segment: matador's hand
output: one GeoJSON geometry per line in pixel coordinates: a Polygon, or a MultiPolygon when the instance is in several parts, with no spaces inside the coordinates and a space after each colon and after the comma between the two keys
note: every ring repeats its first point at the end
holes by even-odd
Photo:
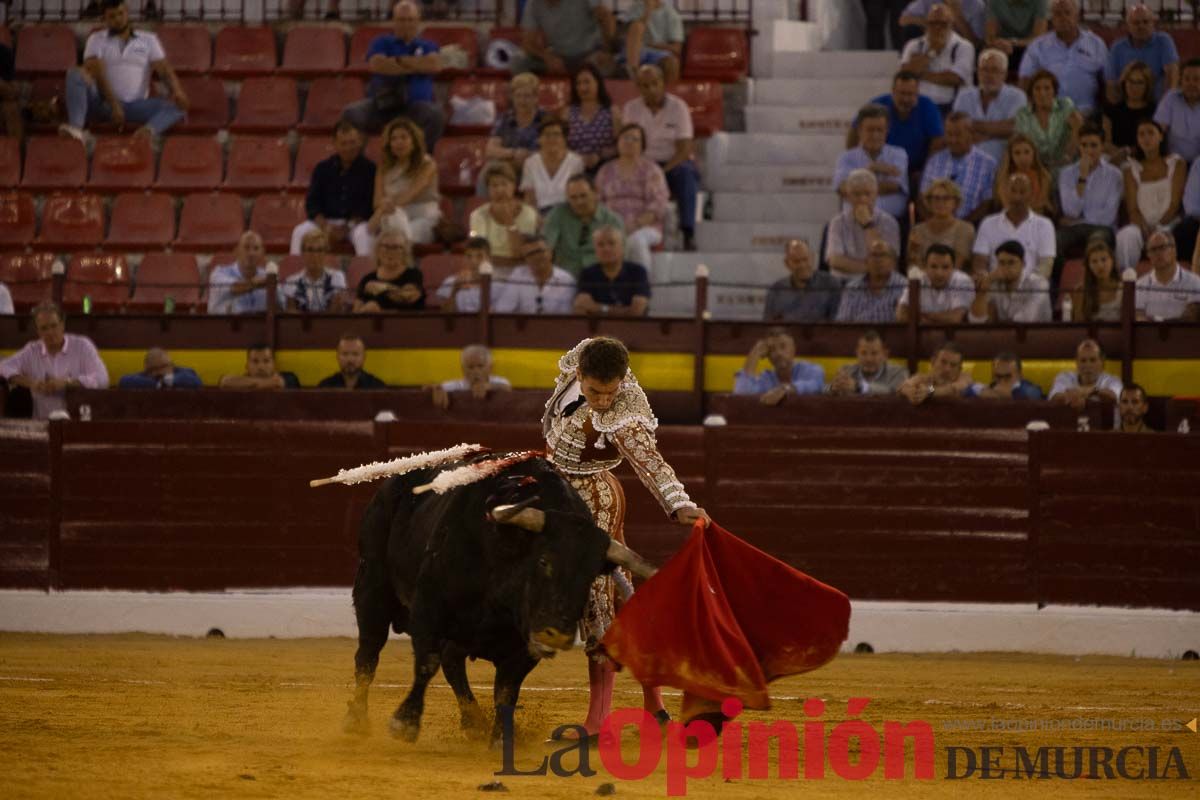
{"type": "Polygon", "coordinates": [[[690,526],[697,520],[702,519],[706,528],[711,524],[712,520],[703,508],[695,507],[686,507],[677,510],[675,513],[675,520],[681,524],[690,526]]]}

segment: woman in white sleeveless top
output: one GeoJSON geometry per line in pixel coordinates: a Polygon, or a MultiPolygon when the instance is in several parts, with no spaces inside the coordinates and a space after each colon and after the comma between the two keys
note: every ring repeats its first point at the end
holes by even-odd
{"type": "Polygon", "coordinates": [[[1129,224],[1119,230],[1116,239],[1116,258],[1119,269],[1136,268],[1143,255],[1143,248],[1146,240],[1156,228],[1173,228],[1179,221],[1188,166],[1177,154],[1166,154],[1165,138],[1159,125],[1151,119],[1140,121],[1137,130],[1137,143],[1125,170],[1125,203],[1129,224]]]}

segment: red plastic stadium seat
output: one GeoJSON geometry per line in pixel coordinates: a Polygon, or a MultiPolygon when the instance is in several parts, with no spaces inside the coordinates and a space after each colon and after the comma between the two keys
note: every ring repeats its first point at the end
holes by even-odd
{"type": "Polygon", "coordinates": [[[185,253],[172,253],[152,252],[146,254],[138,267],[134,287],[134,293],[129,304],[130,310],[151,311],[162,311],[167,297],[171,298],[177,310],[192,311],[200,304],[203,289],[195,255],[185,253]]]}
{"type": "Polygon", "coordinates": [[[339,27],[313,26],[299,26],[291,29],[287,34],[284,47],[283,61],[279,71],[284,74],[299,77],[313,77],[342,71],[346,64],[346,47],[345,36],[339,27]]]}
{"type": "Polygon", "coordinates": [[[468,137],[444,137],[439,139],[435,147],[434,156],[438,169],[440,190],[445,194],[458,195],[471,195],[475,193],[475,186],[478,175],[484,164],[484,150],[486,143],[486,137],[478,136],[468,137]]]}
{"type": "Polygon", "coordinates": [[[748,62],[748,48],[746,34],[741,28],[693,27],[687,36],[683,67],[683,77],[689,79],[704,79],[725,82],[736,82],[746,74],[748,62]]]}
{"type": "Polygon", "coordinates": [[[723,129],[724,114],[723,107],[723,92],[721,84],[713,81],[680,81],[670,90],[688,104],[697,138],[703,138],[723,129]]]}
{"type": "Polygon", "coordinates": [[[154,152],[147,136],[105,136],[97,139],[92,158],[91,175],[87,186],[93,191],[120,191],[126,189],[141,189],[149,187],[154,182],[155,172],[154,152]]]}
{"type": "Polygon", "coordinates": [[[199,193],[188,195],[184,200],[179,223],[178,235],[173,248],[190,251],[211,251],[219,249],[230,250],[234,248],[244,228],[244,219],[241,199],[236,194],[199,193]]]}
{"type": "Polygon", "coordinates": [[[230,118],[230,103],[223,82],[217,78],[206,76],[180,77],[181,84],[188,97],[189,107],[185,119],[174,128],[172,132],[214,132],[228,126],[230,118]]]}
{"type": "Polygon", "coordinates": [[[179,74],[203,74],[208,72],[212,65],[212,41],[208,28],[200,24],[165,24],[158,27],[156,31],[171,66],[179,74]]]}
{"type": "Polygon", "coordinates": [[[27,141],[24,173],[21,184],[24,189],[43,190],[81,188],[87,181],[87,157],[83,144],[75,139],[56,136],[34,136],[27,141]]]}
{"type": "Polygon", "coordinates": [[[298,128],[302,132],[331,132],[340,118],[345,107],[365,97],[365,87],[362,79],[351,77],[326,77],[313,80],[309,87],[303,118],[298,128]]]}
{"type": "Polygon", "coordinates": [[[364,26],[356,29],[351,38],[350,43],[347,69],[351,75],[367,75],[366,54],[372,42],[379,36],[392,33],[392,28],[387,26],[364,26]]]}
{"type": "Polygon", "coordinates": [[[451,253],[439,253],[425,256],[420,259],[419,265],[427,295],[432,297],[445,279],[459,271],[463,268],[464,260],[463,256],[451,253]]]}
{"type": "Polygon", "coordinates": [[[216,188],[221,182],[223,171],[223,162],[220,144],[215,137],[197,137],[180,136],[166,138],[161,155],[156,188],[172,191],[196,191],[216,188]]]}
{"type": "Polygon", "coordinates": [[[635,83],[630,80],[624,80],[606,79],[605,85],[611,100],[613,109],[621,109],[629,101],[639,96],[639,92],[635,83]]]}
{"type": "Polygon", "coordinates": [[[12,35],[7,25],[0,25],[0,43],[12,48],[12,35]]]}
{"type": "Polygon", "coordinates": [[[422,28],[421,36],[438,44],[440,49],[452,45],[456,45],[462,48],[467,54],[467,70],[449,69],[444,69],[439,73],[439,77],[450,77],[472,72],[479,66],[479,41],[478,34],[474,28],[463,26],[454,26],[434,27],[422,28]]]}
{"type": "Polygon", "coordinates": [[[273,137],[240,137],[233,140],[230,146],[228,168],[223,187],[230,190],[242,192],[256,192],[286,189],[291,173],[290,155],[286,139],[273,137]]]}
{"type": "Polygon", "coordinates": [[[34,25],[22,27],[18,33],[15,57],[15,71],[19,76],[30,77],[41,75],[52,75],[59,76],[77,64],[78,46],[75,34],[71,27],[66,25],[34,25]]]}
{"type": "Polygon", "coordinates": [[[51,299],[53,294],[52,266],[57,257],[51,253],[38,253],[30,254],[21,253],[0,256],[0,281],[9,289],[16,311],[21,312],[45,300],[51,299]]]}
{"type": "Polygon", "coordinates": [[[568,78],[545,77],[541,79],[539,86],[539,107],[547,111],[557,112],[565,109],[570,100],[570,82],[568,78]]]}
{"type": "Polygon", "coordinates": [[[243,81],[237,105],[237,113],[230,127],[232,131],[247,132],[284,132],[296,126],[299,120],[299,106],[295,79],[283,77],[256,77],[243,81]]]}
{"type": "Polygon", "coordinates": [[[132,250],[156,248],[168,246],[175,239],[175,209],[174,200],[169,194],[157,193],[127,193],[118,195],[115,199],[112,208],[109,234],[106,240],[106,249],[127,249],[132,250]]]}
{"type": "Polygon", "coordinates": [[[42,211],[42,223],[37,245],[41,248],[83,249],[98,246],[104,238],[104,210],[101,198],[95,194],[55,193],[46,198],[42,211]]]}
{"type": "Polygon", "coordinates": [[[375,267],[373,258],[366,256],[354,256],[350,260],[347,266],[346,273],[347,286],[352,292],[356,290],[363,277],[373,271],[375,267]]]}
{"type": "MultiPolygon", "coordinates": [[[[488,78],[472,76],[461,76],[452,81],[448,94],[446,113],[446,119],[450,119],[453,110],[449,103],[449,98],[454,97],[468,98],[481,97],[494,102],[497,117],[507,109],[509,104],[508,80],[504,78],[488,78]]],[[[476,126],[448,124],[446,131],[447,135],[487,135],[490,131],[491,125],[476,126]]]]}
{"type": "Polygon", "coordinates": [[[0,195],[0,248],[9,249],[22,249],[33,241],[36,229],[36,210],[33,195],[22,191],[6,191],[0,195]]]}
{"type": "Polygon", "coordinates": [[[297,151],[294,170],[291,182],[289,186],[293,191],[307,191],[312,172],[317,163],[334,154],[334,147],[331,137],[325,136],[304,136],[301,140],[297,151]]]}
{"type": "Polygon", "coordinates": [[[265,249],[271,252],[285,252],[289,249],[293,229],[306,219],[305,199],[302,195],[281,193],[261,195],[255,199],[251,213],[249,227],[261,235],[265,249]]]}
{"type": "Polygon", "coordinates": [[[1165,31],[1171,36],[1175,43],[1182,63],[1186,63],[1190,59],[1200,56],[1200,33],[1191,27],[1170,28],[1165,31]]]}
{"type": "Polygon", "coordinates": [[[68,311],[80,311],[85,297],[90,298],[92,311],[113,311],[121,308],[128,302],[130,290],[130,275],[125,256],[117,254],[85,254],[73,256],[67,270],[63,293],[64,305],[68,311]]]}
{"type": "Polygon", "coordinates": [[[20,182],[21,172],[21,163],[20,142],[16,137],[0,137],[0,186],[10,187],[15,186],[20,182]]]}
{"type": "Polygon", "coordinates": [[[216,34],[213,67],[214,74],[223,77],[245,77],[255,75],[265,75],[274,72],[278,62],[276,43],[273,30],[268,27],[247,27],[233,25],[222,29],[216,34]]]}

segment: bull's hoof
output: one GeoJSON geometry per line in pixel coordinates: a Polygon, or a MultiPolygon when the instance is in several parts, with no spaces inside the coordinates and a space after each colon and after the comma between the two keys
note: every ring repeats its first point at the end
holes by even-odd
{"type": "Polygon", "coordinates": [[[397,717],[393,717],[390,722],[389,727],[391,734],[396,738],[406,742],[413,743],[417,741],[420,728],[419,723],[414,723],[397,717]]]}
{"type": "Polygon", "coordinates": [[[464,712],[461,716],[460,724],[462,729],[468,738],[473,741],[482,741],[487,737],[489,730],[489,726],[488,721],[480,711],[474,712],[464,712]]]}
{"type": "Polygon", "coordinates": [[[350,735],[365,736],[369,734],[369,726],[366,706],[353,701],[349,701],[346,715],[343,721],[343,732],[350,735]]]}

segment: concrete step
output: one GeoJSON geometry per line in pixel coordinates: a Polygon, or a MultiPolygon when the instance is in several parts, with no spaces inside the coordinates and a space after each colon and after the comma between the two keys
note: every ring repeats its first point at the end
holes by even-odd
{"type": "Polygon", "coordinates": [[[696,264],[705,264],[709,269],[710,284],[707,299],[707,306],[714,318],[732,320],[761,320],[768,286],[788,274],[782,262],[782,246],[777,252],[744,253],[711,251],[655,253],[650,273],[653,289],[650,304],[651,314],[691,316],[695,311],[694,277],[696,264]]]}
{"type": "Polygon", "coordinates": [[[819,247],[824,222],[802,221],[775,223],[759,223],[704,221],[696,225],[696,243],[699,251],[722,251],[729,252],[752,251],[782,253],[787,241],[794,238],[805,239],[814,250],[819,247]]]}
{"type": "MultiPolygon", "coordinates": [[[[772,74],[774,55],[779,52],[796,51],[815,51],[820,49],[822,38],[821,26],[813,22],[803,22],[787,19],[766,19],[763,10],[771,11],[771,2],[755,3],[754,15],[758,34],[751,50],[753,74],[765,76],[772,74]]],[[[779,4],[773,10],[787,14],[786,8],[779,4]]]]}
{"type": "Polygon", "coordinates": [[[710,138],[706,146],[706,162],[711,170],[724,165],[805,164],[832,165],[845,149],[845,135],[827,134],[810,134],[806,135],[784,134],[719,133],[710,138]]]}
{"type": "Polygon", "coordinates": [[[754,79],[749,95],[749,102],[754,105],[773,105],[799,107],[828,107],[843,108],[848,105],[859,107],[873,98],[889,92],[891,87],[891,78],[874,78],[806,79],[754,79]]]}
{"type": "Polygon", "coordinates": [[[836,134],[843,137],[861,106],[821,107],[798,107],[778,105],[751,105],[744,108],[746,130],[751,133],[836,134]]]}
{"type": "Polygon", "coordinates": [[[767,166],[733,165],[708,163],[704,176],[704,182],[707,189],[714,192],[767,193],[813,193],[826,194],[833,191],[832,178],[835,164],[832,160],[824,164],[785,164],[767,166]]]}
{"type": "Polygon", "coordinates": [[[746,193],[718,192],[713,195],[713,214],[715,222],[816,222],[825,223],[838,212],[838,202],[832,192],[824,193],[746,193]]]}
{"type": "Polygon", "coordinates": [[[781,49],[777,48],[771,55],[771,77],[778,78],[791,77],[817,79],[881,78],[889,80],[899,68],[899,58],[897,53],[889,51],[825,51],[817,52],[781,49]]]}

